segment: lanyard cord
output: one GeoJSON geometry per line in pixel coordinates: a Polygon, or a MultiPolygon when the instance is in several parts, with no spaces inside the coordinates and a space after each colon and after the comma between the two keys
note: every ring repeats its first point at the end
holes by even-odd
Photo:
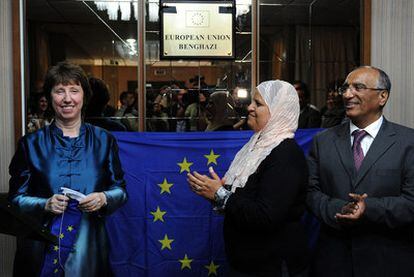
{"type": "MultiPolygon", "coordinates": [[[[65,209],[62,214],[59,230],[58,241],[58,258],[59,266],[62,268],[63,272],[65,271],[64,266],[61,262],[61,238],[63,223],[65,213],[65,209]]],[[[67,195],[65,194],[64,194],[65,196],[67,195]]]]}

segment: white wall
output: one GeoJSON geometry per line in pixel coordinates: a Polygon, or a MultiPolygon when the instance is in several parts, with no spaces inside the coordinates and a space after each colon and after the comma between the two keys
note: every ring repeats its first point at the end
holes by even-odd
{"type": "Polygon", "coordinates": [[[371,58],[371,64],[384,70],[390,77],[392,85],[390,99],[384,110],[385,116],[392,121],[414,128],[414,0],[372,0],[372,35],[371,58]]]}
{"type": "MultiPolygon", "coordinates": [[[[0,3],[0,192],[8,192],[8,166],[14,151],[14,135],[13,112],[13,78],[12,49],[12,0],[1,0],[0,3]]],[[[12,276],[12,266],[15,249],[15,241],[13,237],[0,234],[0,276],[12,276]]]]}

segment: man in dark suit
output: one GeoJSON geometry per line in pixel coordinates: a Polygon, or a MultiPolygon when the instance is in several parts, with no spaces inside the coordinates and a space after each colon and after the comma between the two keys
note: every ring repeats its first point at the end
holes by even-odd
{"type": "Polygon", "coordinates": [[[310,98],[310,94],[309,90],[307,86],[304,82],[298,80],[293,83],[293,85],[297,92],[299,99],[300,109],[300,113],[298,121],[298,129],[315,128],[319,128],[321,125],[321,117],[320,113],[315,106],[309,103],[310,98]]]}
{"type": "Polygon", "coordinates": [[[389,277],[405,277],[414,276],[414,130],[387,121],[382,115],[382,111],[389,97],[391,84],[386,73],[377,68],[364,66],[356,69],[349,74],[341,90],[349,122],[336,126],[317,135],[314,139],[308,162],[310,173],[307,203],[310,210],[321,222],[321,229],[317,244],[313,267],[314,275],[318,277],[389,277]]]}

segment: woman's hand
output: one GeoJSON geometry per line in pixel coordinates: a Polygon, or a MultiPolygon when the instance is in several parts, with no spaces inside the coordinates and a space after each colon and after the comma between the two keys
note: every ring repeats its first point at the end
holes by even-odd
{"type": "Polygon", "coordinates": [[[45,210],[52,213],[57,214],[61,214],[66,210],[68,203],[69,199],[67,196],[60,194],[54,194],[53,196],[48,199],[45,206],[45,210]]]}
{"type": "Polygon", "coordinates": [[[193,174],[189,173],[187,175],[187,180],[190,185],[191,189],[197,194],[206,198],[210,200],[214,200],[215,193],[220,187],[224,185],[224,178],[222,179],[215,173],[212,167],[210,166],[209,171],[212,178],[205,175],[202,175],[194,171],[193,174]]]}
{"type": "Polygon", "coordinates": [[[83,199],[79,202],[79,209],[80,209],[85,212],[93,212],[97,211],[107,204],[107,202],[106,195],[102,192],[95,192],[90,194],[89,194],[83,199]]]}

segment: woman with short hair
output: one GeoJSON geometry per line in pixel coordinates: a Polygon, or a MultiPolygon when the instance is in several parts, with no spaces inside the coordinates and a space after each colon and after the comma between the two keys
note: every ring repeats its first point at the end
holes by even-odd
{"type": "Polygon", "coordinates": [[[44,84],[44,91],[55,114],[53,123],[20,139],[16,152],[10,164],[9,200],[22,212],[30,215],[40,223],[49,228],[58,238],[58,244],[50,244],[25,238],[18,238],[14,269],[14,276],[111,276],[109,264],[109,246],[105,226],[105,216],[113,212],[126,202],[127,196],[115,138],[105,130],[83,122],[82,115],[91,93],[86,75],[80,67],[71,63],[62,62],[50,68],[47,73],[44,84]]]}

